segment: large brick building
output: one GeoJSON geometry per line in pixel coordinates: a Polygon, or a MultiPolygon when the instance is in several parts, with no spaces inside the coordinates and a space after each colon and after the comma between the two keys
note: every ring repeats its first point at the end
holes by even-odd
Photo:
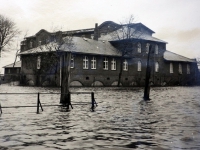
{"type": "Polygon", "coordinates": [[[121,86],[142,86],[144,85],[147,62],[147,58],[149,51],[149,46],[151,45],[153,54],[151,54],[151,84],[159,86],[162,85],[182,85],[195,84],[197,79],[198,71],[197,64],[195,59],[190,59],[166,50],[166,46],[167,42],[156,38],[152,36],[153,31],[141,23],[120,25],[111,21],[107,21],[99,25],[95,24],[95,28],[86,29],[51,33],[45,30],[41,30],[33,36],[28,37],[23,41],[21,43],[21,50],[20,54],[22,63],[21,69],[22,79],[24,84],[43,85],[41,86],[50,85],[60,85],[61,72],[60,57],[63,53],[71,53],[70,82],[71,86],[116,86],[119,78],[120,68],[122,68],[122,72],[120,82],[121,86]],[[64,38],[69,36],[73,34],[73,38],[65,42],[60,42],[64,38]],[[125,28],[130,28],[130,32],[134,34],[126,35],[124,37],[124,30],[129,31],[125,28]],[[49,61],[48,65],[44,64],[49,61]],[[128,53],[124,53],[125,50],[128,53]]]}

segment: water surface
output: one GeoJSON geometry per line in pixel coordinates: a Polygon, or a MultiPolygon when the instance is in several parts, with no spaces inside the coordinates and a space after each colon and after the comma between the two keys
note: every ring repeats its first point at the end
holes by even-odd
{"type": "MultiPolygon", "coordinates": [[[[173,150],[185,149],[192,150],[200,149],[200,87],[153,87],[150,94],[151,101],[146,102],[142,100],[143,92],[143,88],[71,88],[71,91],[82,91],[89,92],[94,91],[96,100],[98,105],[93,113],[90,110],[91,105],[74,105],[80,102],[91,102],[90,95],[72,95],[72,104],[74,109],[67,112],[62,108],[57,106],[51,107],[43,107],[44,111],[36,115],[36,108],[3,108],[3,113],[0,117],[0,149],[25,149],[29,150],[33,149],[46,149],[50,150],[57,149],[72,149],[76,150],[105,149],[126,149],[173,150]]],[[[15,94],[11,95],[0,95],[0,102],[2,107],[9,106],[36,105],[37,99],[37,94],[32,95],[30,94],[15,94]]],[[[56,93],[60,92],[58,88],[22,87],[18,86],[0,85],[0,93],[8,92],[21,93],[56,93]]],[[[59,104],[59,94],[42,94],[40,98],[42,105],[51,104],[59,104]]]]}

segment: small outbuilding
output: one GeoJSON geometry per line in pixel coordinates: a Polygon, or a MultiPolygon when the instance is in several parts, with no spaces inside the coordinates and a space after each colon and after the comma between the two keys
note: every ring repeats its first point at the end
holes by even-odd
{"type": "Polygon", "coordinates": [[[20,81],[21,64],[21,61],[19,61],[5,66],[3,67],[4,69],[4,76],[2,80],[2,83],[7,83],[15,81],[20,81]]]}

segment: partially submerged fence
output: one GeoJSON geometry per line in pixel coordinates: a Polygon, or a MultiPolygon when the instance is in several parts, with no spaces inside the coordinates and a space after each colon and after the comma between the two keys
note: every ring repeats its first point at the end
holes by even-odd
{"type": "MultiPolygon", "coordinates": [[[[28,107],[35,107],[37,108],[36,113],[39,114],[39,109],[40,107],[43,112],[43,107],[47,107],[58,106],[64,107],[67,106],[63,104],[51,105],[52,104],[46,105],[42,105],[41,101],[40,100],[40,95],[43,94],[62,94],[60,93],[38,93],[40,92],[36,93],[0,93],[0,95],[6,95],[19,94],[17,95],[22,94],[31,94],[35,95],[37,94],[37,98],[36,105],[26,105],[22,106],[24,105],[18,106],[1,106],[1,102],[0,105],[0,114],[4,113],[3,112],[2,108],[3,109],[8,108],[13,108],[28,107]]],[[[97,108],[97,104],[94,97],[94,92],[72,92],[68,93],[71,95],[72,94],[87,94],[91,95],[91,102],[82,102],[70,104],[72,109],[73,109],[73,106],[71,105],[89,105],[90,103],[91,107],[91,109],[93,112],[96,106],[97,108]]]]}

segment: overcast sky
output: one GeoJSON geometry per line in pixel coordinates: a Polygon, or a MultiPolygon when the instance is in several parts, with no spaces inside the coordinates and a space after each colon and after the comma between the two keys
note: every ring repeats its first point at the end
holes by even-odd
{"type": "MultiPolygon", "coordinates": [[[[110,20],[118,23],[131,15],[134,15],[136,22],[141,22],[155,32],[153,36],[168,42],[166,49],[190,58],[200,57],[200,7],[200,0],[0,0],[0,14],[4,15],[12,19],[16,22],[17,26],[23,33],[15,40],[20,42],[24,34],[28,31],[28,35],[33,35],[41,29],[45,29],[51,31],[55,28],[59,29],[63,31],[88,28],[93,28],[96,23],[101,24],[102,22],[110,20]]],[[[15,51],[3,53],[0,65],[0,68],[14,61],[16,49],[15,51]]]]}

